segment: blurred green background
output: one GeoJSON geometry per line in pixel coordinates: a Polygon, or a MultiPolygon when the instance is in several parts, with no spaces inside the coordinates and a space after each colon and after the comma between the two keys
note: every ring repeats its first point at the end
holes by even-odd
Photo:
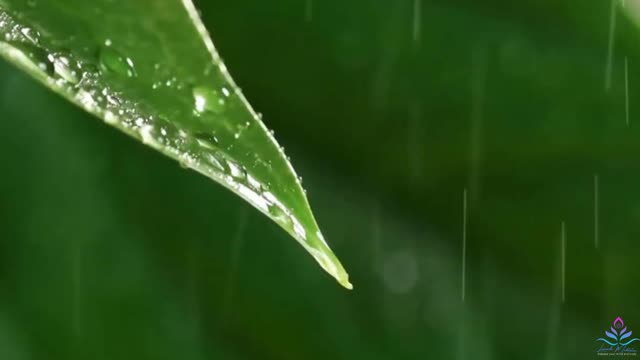
{"type": "Polygon", "coordinates": [[[544,0],[528,4],[501,0],[469,1],[344,1],[329,0],[201,1],[197,4],[233,77],[287,150],[300,174],[325,236],[350,273],[355,290],[342,289],[281,229],[228,191],[89,116],[2,61],[0,71],[0,359],[580,359],[595,358],[599,338],[619,315],[630,329],[640,332],[640,317],[637,260],[640,253],[640,107],[636,107],[640,86],[640,32],[619,9],[612,28],[611,1],[544,0]],[[465,285],[462,297],[464,192],[467,196],[465,285]],[[566,239],[564,297],[562,289],[562,223],[566,239]]]}

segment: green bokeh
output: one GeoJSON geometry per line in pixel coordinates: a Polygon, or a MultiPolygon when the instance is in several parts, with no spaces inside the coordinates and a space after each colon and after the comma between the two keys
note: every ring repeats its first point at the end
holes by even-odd
{"type": "Polygon", "coordinates": [[[0,359],[595,359],[596,341],[619,315],[631,330],[640,332],[640,318],[637,259],[640,254],[640,117],[635,105],[640,92],[638,32],[620,11],[617,16],[610,89],[605,91],[610,2],[540,1],[530,5],[503,1],[422,1],[419,38],[413,39],[413,1],[313,1],[309,20],[305,0],[267,2],[201,1],[200,10],[234,78],[287,150],[300,173],[323,233],[350,273],[355,289],[349,292],[336,285],[281,229],[222,187],[126,137],[56,96],[4,62],[0,63],[0,319],[0,359]],[[468,188],[466,299],[461,301],[463,189],[468,188]],[[561,298],[561,222],[566,226],[566,280],[564,304],[561,298]],[[599,191],[599,250],[594,249],[594,178],[597,174],[599,191]],[[628,65],[629,126],[625,114],[625,57],[628,65]]]}

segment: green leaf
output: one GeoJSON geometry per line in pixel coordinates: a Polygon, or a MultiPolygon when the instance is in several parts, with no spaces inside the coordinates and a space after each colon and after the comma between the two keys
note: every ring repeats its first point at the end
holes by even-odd
{"type": "Polygon", "coordinates": [[[191,0],[0,0],[0,54],[64,97],[113,126],[225,186],[269,217],[295,238],[318,262],[321,266],[347,288],[351,288],[347,274],[324,240],[313,216],[300,181],[283,151],[233,81],[218,54],[191,0]]]}

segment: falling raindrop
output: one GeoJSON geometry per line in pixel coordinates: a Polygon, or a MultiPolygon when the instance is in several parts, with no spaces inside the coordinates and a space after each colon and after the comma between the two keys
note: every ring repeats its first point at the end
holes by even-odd
{"type": "Polygon", "coordinates": [[[472,203],[478,201],[481,194],[482,186],[482,168],[483,156],[484,120],[485,94],[487,86],[487,77],[489,62],[489,53],[486,46],[482,45],[473,49],[471,59],[471,112],[470,117],[471,123],[469,143],[469,196],[472,203]]]}
{"type": "Polygon", "coordinates": [[[609,24],[608,45],[607,52],[607,58],[605,72],[605,90],[608,92],[611,86],[612,68],[614,53],[615,30],[616,26],[616,1],[611,1],[610,13],[609,24]]]}
{"type": "Polygon", "coordinates": [[[72,265],[72,294],[71,298],[72,314],[71,320],[74,338],[79,338],[82,332],[83,322],[82,313],[83,303],[82,299],[83,291],[83,248],[81,243],[76,240],[71,241],[72,249],[71,247],[72,265]]]}
{"type": "Polygon", "coordinates": [[[409,117],[407,127],[407,137],[406,146],[408,170],[410,178],[416,184],[420,182],[420,178],[423,173],[424,163],[424,143],[422,138],[421,138],[423,122],[421,120],[421,105],[417,102],[412,102],[408,107],[409,117]]]}
{"type": "Polygon", "coordinates": [[[597,250],[599,247],[599,177],[597,173],[594,176],[594,233],[594,245],[597,250]]]}
{"type": "Polygon", "coordinates": [[[420,39],[421,27],[421,0],[414,0],[413,7],[413,40],[416,45],[419,44],[420,39]]]}
{"type": "Polygon", "coordinates": [[[624,81],[625,89],[625,113],[626,125],[629,126],[629,87],[628,66],[628,60],[627,56],[625,56],[624,61],[624,71],[625,83],[624,81]]]}
{"type": "Polygon", "coordinates": [[[466,293],[466,257],[467,235],[467,218],[468,220],[467,211],[468,206],[467,201],[467,189],[465,188],[463,192],[463,210],[462,233],[462,257],[461,264],[462,262],[461,279],[461,299],[463,303],[465,301],[466,293]]]}
{"type": "Polygon", "coordinates": [[[311,22],[313,19],[313,0],[305,0],[305,21],[307,22],[311,22]]]}
{"type": "Polygon", "coordinates": [[[565,223],[566,222],[562,221],[561,226],[561,300],[564,304],[565,300],[565,296],[566,276],[566,230],[565,223]]]}
{"type": "Polygon", "coordinates": [[[373,268],[376,270],[381,262],[382,252],[382,239],[381,218],[379,201],[375,198],[371,207],[371,237],[370,235],[371,243],[371,263],[373,264],[373,268]]]}
{"type": "Polygon", "coordinates": [[[231,265],[227,276],[226,289],[224,295],[224,303],[223,308],[224,318],[226,319],[231,315],[233,300],[234,279],[238,270],[240,262],[240,255],[244,245],[249,213],[243,208],[240,214],[237,228],[235,236],[234,235],[233,246],[231,256],[231,265]]]}

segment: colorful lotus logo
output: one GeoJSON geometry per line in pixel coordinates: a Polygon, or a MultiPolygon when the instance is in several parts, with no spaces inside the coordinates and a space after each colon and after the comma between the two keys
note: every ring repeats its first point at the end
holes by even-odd
{"type": "Polygon", "coordinates": [[[628,330],[623,321],[620,317],[617,317],[610,328],[611,331],[606,330],[605,334],[608,338],[599,338],[595,341],[601,341],[615,348],[610,348],[606,350],[623,351],[628,352],[632,351],[635,352],[635,350],[627,348],[630,344],[636,341],[640,341],[640,338],[630,338],[632,334],[632,331],[628,330]]]}

